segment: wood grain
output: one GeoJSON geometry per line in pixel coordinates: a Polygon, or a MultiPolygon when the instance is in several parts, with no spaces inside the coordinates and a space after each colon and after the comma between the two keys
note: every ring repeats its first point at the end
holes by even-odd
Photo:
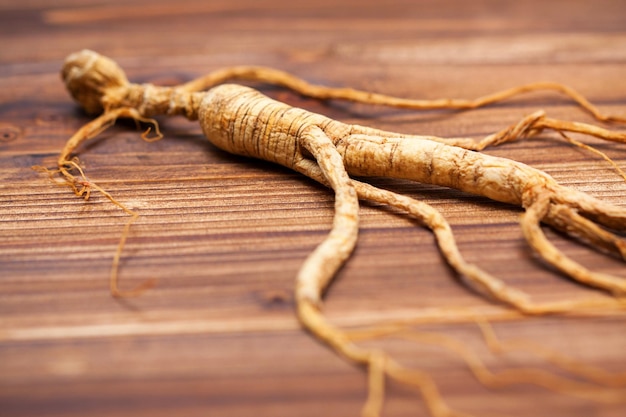
{"type": "MultiPolygon", "coordinates": [[[[158,278],[158,286],[140,298],[124,301],[112,300],[106,287],[112,259],[126,216],[97,193],[87,203],[29,168],[34,164],[52,167],[66,139],[89,119],[71,102],[57,75],[66,54],[87,47],[117,59],[133,81],[173,85],[227,65],[260,64],[287,70],[313,82],[422,98],[473,97],[529,81],[554,80],[574,86],[607,113],[626,114],[626,6],[622,0],[527,2],[431,0],[281,2],[277,1],[54,1],[0,2],[0,377],[0,416],[209,416],[357,416],[367,393],[364,371],[342,361],[299,329],[293,313],[292,282],[302,261],[327,232],[332,218],[333,197],[326,189],[280,167],[224,154],[206,142],[196,124],[177,119],[161,119],[165,139],[151,144],[141,141],[133,124],[123,122],[83,149],[80,156],[90,177],[140,214],[125,250],[121,267],[122,285],[129,288],[147,278],[158,278]]],[[[346,327],[413,318],[425,329],[456,337],[475,349],[493,370],[526,365],[555,370],[538,358],[523,353],[497,357],[488,352],[474,324],[435,319],[442,308],[475,308],[492,319],[501,338],[523,337],[608,370],[626,372],[626,316],[618,315],[590,318],[520,318],[468,291],[442,261],[431,236],[403,215],[364,202],[359,247],[327,295],[326,308],[331,321],[346,327]]],[[[524,243],[517,222],[520,210],[451,190],[401,181],[373,180],[377,184],[428,202],[447,215],[466,258],[539,300],[605,296],[569,282],[537,261],[524,243]]],[[[450,406],[477,415],[623,417],[626,404],[597,404],[523,385],[490,390],[479,385],[458,358],[435,348],[393,339],[371,342],[390,350],[405,363],[433,374],[450,406]]],[[[311,100],[261,84],[259,89],[280,100],[342,120],[398,131],[481,138],[542,107],[553,117],[592,121],[569,101],[553,94],[535,94],[469,113],[410,112],[311,100]]],[[[488,150],[548,171],[563,183],[623,206],[626,185],[604,161],[546,134],[537,139],[488,150]]],[[[428,415],[416,391],[391,383],[384,416],[428,415]]],[[[550,233],[560,248],[595,269],[624,276],[624,265],[550,233]]],[[[587,139],[625,168],[624,146],[587,139]]]]}

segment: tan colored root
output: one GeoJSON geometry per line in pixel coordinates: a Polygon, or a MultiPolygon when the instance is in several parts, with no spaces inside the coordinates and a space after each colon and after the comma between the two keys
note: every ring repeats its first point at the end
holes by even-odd
{"type": "MultiPolygon", "coordinates": [[[[354,181],[359,197],[388,204],[405,210],[427,227],[431,228],[435,234],[440,250],[450,265],[459,273],[466,276],[475,285],[493,298],[510,305],[526,313],[537,314],[548,314],[557,312],[578,311],[582,309],[604,307],[620,308],[624,307],[617,300],[584,300],[574,301],[568,300],[539,304],[533,303],[527,295],[512,288],[478,268],[465,262],[458,251],[453,235],[444,218],[434,208],[401,195],[377,189],[367,184],[354,181]]],[[[493,387],[519,383],[529,383],[541,386],[550,390],[596,401],[612,401],[620,397],[620,393],[606,392],[588,384],[579,383],[536,369],[512,370],[495,375],[487,370],[477,357],[457,342],[442,336],[419,336],[414,333],[408,334],[404,333],[404,337],[415,338],[422,342],[437,343],[456,353],[466,361],[479,381],[488,386],[493,387]]],[[[365,330],[366,337],[362,332],[360,337],[369,338],[375,334],[375,330],[365,330]]],[[[354,332],[347,332],[352,342],[357,340],[354,332]]],[[[577,374],[586,373],[575,368],[577,374]]],[[[576,364],[572,362],[571,370],[576,364]]],[[[411,379],[405,374],[407,380],[411,379]]]]}
{"type": "MultiPolygon", "coordinates": [[[[551,82],[533,83],[501,91],[472,100],[457,99],[415,100],[356,90],[349,88],[336,88],[314,85],[283,71],[264,67],[241,66],[222,69],[184,84],[181,89],[187,92],[201,91],[230,80],[238,80],[259,81],[282,86],[308,97],[320,99],[338,99],[362,103],[418,110],[441,109],[453,109],[464,110],[475,109],[506,100],[525,93],[544,90],[558,92],[570,98],[596,119],[603,122],[611,122],[626,123],[626,117],[604,114],[583,96],[569,86],[551,82]]],[[[538,111],[528,116],[515,125],[487,137],[477,143],[469,139],[443,139],[447,143],[478,151],[520,138],[537,134],[546,128],[558,131],[569,143],[601,156],[626,180],[626,174],[607,155],[591,146],[565,136],[562,132],[567,131],[590,135],[609,141],[626,143],[626,134],[612,131],[588,124],[547,118],[544,111],[538,111]]]]}
{"type": "Polygon", "coordinates": [[[70,174],[72,168],[79,172],[80,176],[81,189],[77,189],[74,184],[69,183],[74,189],[75,193],[79,196],[83,195],[86,201],[88,200],[92,189],[97,190],[116,206],[120,208],[127,214],[131,216],[124,226],[112,263],[110,275],[110,292],[115,297],[130,297],[137,296],[147,289],[151,288],[154,284],[153,280],[146,281],[134,289],[129,291],[123,291],[119,289],[118,281],[119,283],[118,275],[120,258],[128,236],[131,226],[138,217],[137,213],[131,210],[117,200],[108,192],[96,184],[88,180],[83,171],[76,161],[66,162],[65,166],[70,168],[66,173],[70,174]]]}
{"type": "MultiPolygon", "coordinates": [[[[524,117],[519,121],[495,133],[489,135],[477,141],[470,138],[448,138],[428,137],[429,139],[475,151],[481,151],[487,148],[535,136],[541,133],[546,129],[550,129],[560,133],[569,132],[587,135],[611,142],[626,143],[626,133],[613,131],[589,124],[583,123],[575,123],[546,117],[545,110],[539,110],[524,117]]],[[[412,137],[412,135],[400,135],[396,133],[362,127],[357,133],[386,137],[412,137]]],[[[607,158],[604,154],[592,147],[564,136],[565,141],[607,158]]]]}
{"type": "MultiPolygon", "coordinates": [[[[611,165],[618,174],[626,181],[626,174],[613,160],[604,153],[590,146],[568,136],[565,131],[580,133],[615,142],[626,143],[626,134],[611,131],[587,124],[570,122],[547,118],[543,112],[539,111],[528,116],[516,124],[496,134],[489,136],[477,143],[473,149],[477,150],[536,134],[547,128],[554,130],[560,134],[563,139],[576,146],[600,156],[611,165]]],[[[626,288],[626,281],[620,278],[589,271],[563,254],[547,241],[538,224],[532,227],[529,222],[534,218],[532,213],[527,213],[522,220],[526,238],[532,240],[531,247],[547,261],[571,277],[586,284],[609,290],[617,295],[622,294],[626,288]]],[[[601,228],[566,205],[550,203],[548,212],[539,220],[546,222],[570,235],[576,236],[596,248],[601,248],[626,260],[626,241],[618,236],[601,228]]],[[[615,225],[610,222],[609,227],[615,225]]]]}
{"type": "MultiPolygon", "coordinates": [[[[562,84],[550,82],[533,83],[501,91],[471,100],[459,99],[415,100],[356,90],[349,88],[337,88],[314,85],[287,72],[264,67],[241,66],[221,69],[182,85],[181,90],[188,92],[201,91],[230,80],[240,80],[259,81],[282,86],[308,97],[320,99],[338,99],[362,103],[418,110],[443,109],[453,109],[464,110],[475,109],[506,100],[522,94],[537,91],[554,91],[569,97],[596,119],[603,122],[611,122],[626,123],[626,117],[604,114],[573,88],[562,84]]],[[[510,141],[540,133],[544,129],[552,129],[558,131],[571,144],[601,156],[626,180],[626,176],[619,166],[604,153],[588,145],[565,136],[564,131],[575,132],[600,138],[604,140],[622,143],[626,143],[626,134],[607,130],[600,127],[578,122],[573,122],[547,118],[544,111],[537,111],[511,127],[487,137],[477,143],[470,139],[443,139],[447,143],[478,151],[510,141]]]]}
{"type": "Polygon", "coordinates": [[[317,161],[326,181],[335,192],[335,212],[333,225],[328,236],[314,251],[307,259],[299,271],[296,281],[296,291],[299,299],[306,299],[315,304],[321,302],[321,295],[334,277],[336,272],[350,255],[356,243],[358,231],[358,198],[350,178],[345,170],[341,157],[329,138],[318,127],[303,131],[301,145],[312,154],[317,161]]]}
{"type": "MultiPolygon", "coordinates": [[[[307,257],[298,274],[295,294],[296,298],[298,316],[303,326],[319,339],[327,344],[344,357],[369,368],[369,397],[363,409],[363,415],[369,417],[379,416],[381,410],[384,393],[384,379],[382,375],[386,360],[384,354],[358,348],[348,341],[342,332],[327,321],[320,311],[322,293],[354,248],[358,229],[358,199],[350,178],[345,170],[340,156],[330,140],[319,128],[304,131],[302,145],[317,161],[318,172],[323,176],[323,180],[334,189],[336,198],[334,219],[331,231],[322,243],[307,257]]],[[[301,157],[300,162],[306,166],[307,161],[301,157]]]]}
{"type": "MultiPolygon", "coordinates": [[[[336,196],[334,221],[330,234],[309,256],[301,268],[297,277],[296,298],[298,317],[305,328],[344,357],[368,368],[369,394],[362,413],[367,417],[374,417],[380,415],[384,397],[384,374],[418,387],[431,414],[435,417],[463,416],[463,414],[454,412],[443,401],[434,382],[427,374],[407,371],[380,351],[362,349],[354,345],[346,338],[345,333],[329,323],[320,310],[322,293],[355,246],[358,227],[358,201],[354,186],[343,166],[341,157],[332,143],[319,128],[303,132],[302,144],[313,156],[317,162],[319,169],[315,174],[322,174],[324,182],[329,184],[335,191],[336,196]]],[[[301,167],[314,167],[311,163],[302,159],[301,167]]]]}
{"type": "MultiPolygon", "coordinates": [[[[240,119],[230,127],[228,139],[242,147],[230,151],[250,156],[262,157],[270,147],[274,162],[279,162],[330,186],[335,191],[335,215],[330,233],[305,261],[298,274],[296,288],[296,301],[298,316],[304,328],[345,358],[367,368],[369,393],[362,415],[371,417],[380,415],[384,401],[385,379],[391,378],[418,388],[431,415],[435,417],[468,416],[448,408],[431,377],[423,371],[406,369],[383,352],[358,346],[345,332],[330,323],[322,313],[323,293],[356,245],[358,226],[358,198],[363,198],[400,208],[432,230],[442,253],[453,269],[484,294],[527,314],[569,313],[584,310],[623,308],[619,300],[567,300],[551,303],[535,303],[524,293],[506,284],[464,260],[460,254],[450,228],[441,214],[426,204],[352,180],[347,172],[345,156],[339,153],[338,141],[354,139],[359,135],[372,137],[383,143],[385,138],[402,138],[410,140],[412,136],[357,126],[344,125],[321,116],[273,104],[265,97],[257,95],[249,116],[256,117],[259,125],[252,133],[240,119]],[[263,113],[266,104],[283,115],[290,111],[291,123],[275,126],[274,114],[263,113]],[[269,135],[272,128],[284,133],[279,143],[266,143],[257,132],[264,131],[269,135]]],[[[66,62],[62,75],[71,93],[89,112],[106,112],[81,129],[69,140],[58,161],[59,171],[66,185],[87,199],[92,188],[101,192],[111,201],[131,216],[124,230],[112,267],[117,272],[121,252],[130,226],[136,215],[105,191],[88,180],[75,160],[69,156],[83,143],[113,124],[119,116],[145,122],[157,124],[147,116],[162,114],[181,114],[191,119],[200,118],[204,132],[223,133],[227,115],[215,115],[211,125],[200,115],[226,104],[214,101],[217,88],[206,94],[194,93],[232,78],[267,82],[285,86],[304,95],[322,99],[339,99],[413,109],[470,109],[490,104],[532,91],[551,90],[566,95],[600,121],[625,123],[626,118],[605,115],[573,89],[556,83],[535,83],[470,100],[410,100],[352,90],[315,86],[283,72],[260,67],[236,67],[216,72],[176,88],[130,84],[121,69],[112,61],[90,51],[73,55],[66,62]]],[[[540,191],[522,196],[526,211],[522,223],[525,235],[535,250],[547,252],[546,257],[558,265],[563,255],[546,241],[538,225],[542,220],[568,232],[573,231],[595,245],[610,252],[624,254],[622,240],[610,232],[605,232],[591,221],[618,230],[626,230],[626,217],[623,210],[597,201],[583,194],[561,193],[555,185],[550,196],[540,191]]],[[[542,111],[528,116],[518,123],[477,143],[470,139],[421,138],[477,150],[520,138],[533,136],[545,129],[583,133],[618,142],[626,142],[626,135],[589,125],[548,119],[542,111]]],[[[402,337],[417,338],[446,346],[467,360],[487,384],[505,384],[538,378],[541,386],[603,400],[606,396],[595,391],[582,392],[589,386],[572,384],[557,377],[522,372],[496,377],[476,365],[475,358],[458,348],[458,343],[403,331],[402,337]]],[[[614,293],[619,280],[598,275],[580,277],[568,267],[560,270],[591,285],[607,284],[603,287],[614,293]]],[[[117,273],[111,272],[111,291],[116,296],[129,295],[117,289],[117,273]]],[[[550,183],[541,172],[538,177],[550,183]]]]}
{"type": "MultiPolygon", "coordinates": [[[[468,263],[461,254],[458,248],[451,228],[443,215],[433,207],[423,202],[355,180],[351,180],[360,199],[381,203],[404,211],[434,233],[439,249],[449,265],[474,288],[491,299],[510,306],[526,314],[536,315],[577,312],[602,308],[615,310],[626,309],[626,304],[618,300],[609,298],[603,299],[596,298],[576,300],[567,300],[539,303],[534,302],[527,294],[512,287],[475,265],[468,263]]],[[[325,179],[317,165],[304,160],[299,166],[300,172],[322,183],[326,183],[325,179]]]]}
{"type": "Polygon", "coordinates": [[[626,123],[626,117],[622,116],[607,115],[603,113],[592,104],[581,94],[569,86],[553,82],[542,82],[532,83],[504,90],[474,99],[448,99],[422,100],[408,99],[347,88],[337,88],[314,85],[289,73],[271,68],[250,66],[239,66],[218,70],[182,85],[181,89],[188,92],[202,91],[230,80],[244,80],[264,82],[285,87],[305,96],[322,100],[336,99],[369,104],[417,110],[449,109],[465,110],[474,109],[503,101],[527,93],[541,91],[553,91],[568,97],[599,121],[626,123]]]}
{"type": "MultiPolygon", "coordinates": [[[[551,391],[591,401],[606,403],[614,403],[624,399],[622,392],[604,389],[592,384],[573,380],[536,368],[515,368],[503,370],[495,373],[488,369],[480,357],[465,344],[451,337],[436,333],[422,332],[407,329],[382,327],[381,328],[347,331],[347,337],[354,342],[377,339],[385,337],[394,337],[440,347],[454,354],[463,360],[477,380],[486,387],[493,388],[500,388],[512,385],[526,384],[538,386],[551,391]]],[[[576,373],[585,373],[588,368],[581,369],[572,364],[576,373]]]]}
{"type": "Polygon", "coordinates": [[[559,352],[551,350],[545,347],[526,340],[514,339],[504,341],[497,337],[492,325],[486,320],[478,318],[477,323],[488,346],[491,351],[496,354],[503,354],[518,351],[524,351],[539,357],[572,374],[586,379],[597,384],[610,387],[621,387],[626,385],[626,372],[616,373],[609,372],[604,369],[576,360],[559,352]]]}
{"type": "Polygon", "coordinates": [[[596,137],[608,141],[620,143],[626,143],[626,134],[612,131],[595,126],[583,123],[576,123],[560,120],[545,117],[545,111],[538,111],[524,118],[519,122],[495,134],[486,137],[477,143],[472,143],[468,144],[466,140],[460,139],[459,146],[465,147],[472,150],[481,151],[488,147],[495,146],[508,142],[517,140],[523,138],[528,138],[539,134],[545,129],[550,129],[556,131],[564,140],[573,145],[599,156],[603,159],[626,181],[626,174],[608,155],[592,146],[574,139],[565,134],[565,131],[577,133],[596,137]]]}
{"type": "Polygon", "coordinates": [[[458,411],[451,408],[444,402],[433,379],[427,373],[420,370],[412,369],[407,369],[396,363],[388,360],[389,364],[386,370],[388,375],[392,378],[407,385],[416,387],[419,391],[431,415],[435,417],[475,417],[471,414],[458,411]]]}
{"type": "MultiPolygon", "coordinates": [[[[555,130],[567,142],[571,144],[601,157],[626,181],[626,174],[608,155],[592,146],[579,141],[567,136],[564,132],[572,132],[592,136],[603,140],[620,143],[626,143],[626,133],[612,131],[596,126],[584,123],[577,123],[547,118],[544,110],[539,110],[523,118],[518,122],[507,127],[478,141],[471,138],[442,138],[430,136],[419,136],[420,139],[426,138],[430,140],[475,151],[482,151],[488,148],[523,139],[531,138],[540,134],[546,129],[555,130]]],[[[385,131],[361,126],[354,128],[354,133],[359,134],[389,138],[413,138],[417,136],[385,131]]]]}
{"type": "Polygon", "coordinates": [[[475,265],[467,263],[460,253],[451,229],[444,217],[433,207],[410,198],[387,191],[378,189],[367,184],[354,181],[359,197],[390,205],[403,210],[418,220],[425,226],[432,230],[435,235],[440,251],[448,263],[459,274],[469,280],[470,284],[493,299],[513,307],[527,314],[536,314],[534,315],[561,313],[584,309],[607,308],[620,309],[626,306],[618,300],[610,299],[566,300],[541,303],[534,303],[528,295],[507,285],[503,282],[475,265]]]}
{"type": "Polygon", "coordinates": [[[152,139],[148,137],[149,130],[141,136],[145,141],[153,141],[162,138],[157,122],[153,119],[147,118],[142,116],[137,109],[124,107],[108,111],[80,128],[67,142],[60,154],[58,160],[58,165],[61,172],[66,178],[72,184],[75,177],[61,169],[72,160],[70,155],[75,152],[77,148],[85,142],[97,136],[115,124],[118,118],[129,118],[138,122],[142,122],[151,124],[155,127],[156,137],[152,139]]]}
{"type": "Polygon", "coordinates": [[[400,365],[386,354],[378,350],[362,348],[356,345],[348,338],[346,333],[331,325],[321,312],[319,308],[307,299],[300,299],[298,303],[298,316],[303,326],[313,334],[316,338],[329,346],[343,357],[355,363],[365,367],[368,371],[368,397],[362,412],[362,417],[377,417],[381,414],[385,393],[385,375],[399,382],[414,386],[419,390],[426,406],[433,417],[473,417],[471,415],[452,410],[443,399],[434,381],[427,373],[417,370],[410,370],[400,365]]]}
{"type": "MultiPolygon", "coordinates": [[[[395,326],[357,332],[342,331],[328,324],[319,309],[299,307],[300,319],[308,330],[343,356],[368,368],[369,394],[362,416],[379,416],[384,397],[384,375],[418,387],[433,416],[464,415],[449,409],[443,400],[433,380],[421,371],[409,370],[392,361],[388,355],[376,350],[364,350],[351,343],[359,340],[368,339],[390,334],[442,346],[462,357],[479,381],[489,387],[495,387],[525,383],[537,385],[553,391],[600,402],[612,402],[619,398],[619,393],[603,391],[592,385],[574,381],[537,369],[516,369],[494,374],[487,369],[476,355],[458,342],[440,335],[435,336],[406,331],[406,326],[395,326]]],[[[527,295],[507,286],[478,268],[465,262],[459,252],[450,228],[438,211],[427,204],[353,180],[354,186],[361,198],[384,203],[404,210],[434,232],[442,254],[457,272],[467,275],[473,283],[493,297],[528,313],[543,314],[604,306],[620,307],[614,300],[594,300],[568,301],[539,304],[532,303],[527,295]]],[[[301,165],[302,172],[317,180],[324,181],[318,168],[314,164],[301,165]]],[[[321,294],[321,286],[317,291],[321,294]]]]}
{"type": "Polygon", "coordinates": [[[524,235],[529,244],[533,249],[542,259],[562,272],[567,276],[577,281],[593,287],[601,288],[614,294],[619,297],[623,297],[626,293],[626,280],[622,278],[598,272],[591,271],[564,254],[553,245],[547,238],[541,229],[540,223],[544,218],[548,217],[552,204],[550,200],[551,196],[540,190],[533,203],[527,208],[521,219],[521,226],[524,235]]]}
{"type": "MultiPolygon", "coordinates": [[[[561,133],[566,132],[577,133],[599,138],[607,141],[619,143],[626,143],[626,133],[616,132],[586,123],[577,123],[561,120],[546,117],[545,112],[540,110],[525,117],[520,121],[501,131],[486,137],[476,144],[474,150],[482,150],[490,146],[494,146],[526,137],[537,135],[547,128],[561,133]]],[[[579,146],[577,143],[568,138],[564,138],[569,142],[579,146]]]]}
{"type": "Polygon", "coordinates": [[[580,148],[597,155],[604,159],[625,182],[626,180],[626,174],[608,155],[601,151],[589,145],[572,138],[564,133],[562,130],[558,130],[558,133],[568,142],[580,148]]]}
{"type": "MultiPolygon", "coordinates": [[[[626,242],[613,232],[603,230],[599,225],[621,230],[626,229],[626,211],[616,206],[612,206],[579,192],[559,186],[553,179],[542,172],[526,166],[513,164],[509,161],[480,155],[455,148],[447,149],[447,158],[435,158],[430,155],[437,153],[443,154],[442,146],[423,139],[385,138],[374,136],[352,135],[337,146],[344,156],[344,162],[357,175],[394,177],[420,181],[424,178],[433,181],[435,166],[441,172],[436,179],[438,185],[455,186],[461,175],[468,180],[459,188],[489,196],[493,199],[510,202],[520,199],[527,212],[522,218],[524,235],[533,249],[571,278],[587,285],[602,289],[617,295],[622,293],[626,282],[623,278],[589,271],[571,260],[547,241],[539,226],[539,221],[544,221],[591,244],[602,243],[599,247],[621,254],[626,242]],[[562,207],[571,210],[580,210],[581,214],[592,218],[598,225],[574,216],[560,218],[548,209],[562,207]],[[546,212],[537,217],[534,212],[541,201],[545,201],[546,212]],[[375,160],[374,166],[366,166],[365,160],[375,160]],[[419,171],[414,168],[417,163],[423,164],[419,171]],[[429,169],[425,158],[432,162],[429,169]],[[529,189],[528,184],[537,184],[529,189]]],[[[472,273],[470,266],[462,273],[469,277],[484,275],[480,273],[472,273]]],[[[522,299],[517,297],[510,304],[520,306],[525,305],[522,299]]],[[[485,277],[476,279],[479,283],[497,282],[485,277]]],[[[552,306],[557,311],[561,308],[568,309],[567,303],[552,306]]],[[[487,291],[498,296],[497,285],[487,291]]],[[[386,198],[380,198],[380,202],[387,202],[386,198]]]]}
{"type": "Polygon", "coordinates": [[[77,196],[83,197],[86,201],[90,198],[92,190],[96,190],[106,197],[110,202],[124,211],[130,218],[125,224],[112,261],[109,283],[111,295],[118,298],[136,297],[156,285],[156,279],[149,279],[130,290],[122,290],[119,286],[119,262],[132,225],[139,215],[114,198],[111,194],[95,183],[89,180],[75,158],[70,157],[81,144],[95,137],[113,125],[119,117],[129,117],[138,122],[152,123],[155,127],[156,138],[148,138],[149,130],[142,135],[143,140],[154,141],[161,137],[156,121],[142,117],[135,109],[121,108],[106,113],[90,122],[77,131],[67,142],[58,159],[58,169],[54,171],[39,167],[36,169],[48,171],[51,179],[54,172],[60,173],[63,178],[61,182],[54,180],[58,185],[69,186],[77,196]],[[78,177],[73,174],[78,171],[78,177]]]}
{"type": "Polygon", "coordinates": [[[580,215],[577,211],[570,207],[562,204],[552,204],[547,215],[542,220],[555,228],[586,242],[592,247],[600,249],[621,259],[626,260],[626,241],[622,238],[602,228],[590,220],[580,215]]]}
{"type": "MultiPolygon", "coordinates": [[[[548,262],[573,279],[587,285],[605,290],[617,296],[623,295],[626,290],[626,280],[620,277],[589,271],[568,257],[547,241],[538,224],[543,221],[592,246],[623,258],[626,253],[626,240],[611,231],[603,229],[600,225],[619,231],[626,230],[626,211],[618,207],[609,205],[579,192],[559,186],[554,180],[543,173],[497,159],[489,160],[459,151],[450,152],[449,161],[438,159],[436,163],[454,167],[438,177],[439,185],[454,186],[459,179],[454,172],[455,167],[462,167],[468,170],[462,174],[468,178],[473,178],[474,183],[465,185],[459,188],[479,193],[488,190],[494,191],[488,197],[509,202],[521,197],[528,212],[521,218],[524,235],[533,249],[548,262]],[[504,169],[498,172],[500,184],[517,184],[519,179],[514,174],[525,175],[530,183],[536,183],[536,188],[520,190],[521,194],[504,192],[506,187],[494,188],[493,182],[478,183],[475,178],[483,174],[478,167],[504,166],[510,165],[509,173],[504,169]],[[546,212],[537,218],[535,211],[539,206],[535,200],[544,201],[546,212]]],[[[415,176],[414,162],[419,161],[424,165],[423,156],[440,151],[434,146],[425,146],[424,138],[407,136],[394,137],[392,132],[383,132],[360,127],[355,133],[338,144],[348,167],[355,167],[358,175],[396,177],[420,181],[422,175],[431,179],[435,176],[429,171],[423,169],[415,176]],[[365,166],[364,162],[368,157],[377,163],[376,168],[365,166]]],[[[477,148],[516,139],[535,129],[537,124],[545,119],[541,112],[528,117],[497,135],[490,137],[485,141],[478,143],[477,148]]],[[[553,305],[554,311],[574,307],[560,303],[553,305]]],[[[524,302],[518,297],[512,305],[521,306],[524,302]]],[[[480,282],[494,281],[487,278],[478,278],[480,282]]],[[[464,273],[470,277],[483,274],[464,273]]],[[[557,129],[558,125],[553,123],[550,128],[557,129]]]]}

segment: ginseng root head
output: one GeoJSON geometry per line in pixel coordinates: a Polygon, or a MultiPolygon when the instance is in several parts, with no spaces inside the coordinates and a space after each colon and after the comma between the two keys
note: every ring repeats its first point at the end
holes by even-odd
{"type": "Polygon", "coordinates": [[[123,70],[112,60],[95,52],[88,50],[83,50],[72,54],[67,57],[62,69],[61,76],[68,90],[76,101],[80,103],[86,112],[92,114],[98,114],[103,112],[107,106],[105,104],[107,93],[128,85],[128,80],[123,70]]]}

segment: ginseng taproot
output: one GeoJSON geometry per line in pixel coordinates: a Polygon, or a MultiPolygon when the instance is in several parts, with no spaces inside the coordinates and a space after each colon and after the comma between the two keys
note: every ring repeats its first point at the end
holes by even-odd
{"type": "MultiPolygon", "coordinates": [[[[626,143],[626,134],[588,124],[552,119],[542,111],[533,113],[513,125],[478,142],[471,139],[400,134],[341,122],[270,99],[252,88],[223,82],[237,78],[281,85],[304,95],[321,99],[336,99],[413,109],[470,109],[493,103],[527,91],[552,90],[570,97],[599,121],[625,123],[625,118],[603,114],[572,88],[555,83],[530,84],[472,100],[451,99],[430,101],[405,99],[342,88],[315,86],[281,71],[259,67],[236,67],[224,69],[176,87],[130,84],[121,68],[113,61],[94,52],[85,50],[68,56],[61,74],[69,91],[87,112],[100,115],[69,139],[58,160],[57,174],[78,194],[88,199],[91,189],[98,190],[133,217],[137,216],[103,189],[87,179],[73,155],[81,144],[98,134],[122,117],[153,124],[160,136],[154,115],[181,115],[199,122],[206,138],[218,147],[231,153],[270,161],[292,169],[330,187],[335,192],[335,214],[330,233],[305,261],[296,278],[295,296],[298,316],[303,326],[317,338],[348,359],[366,367],[369,373],[369,395],[362,415],[375,416],[381,413],[386,376],[418,387],[432,416],[467,415],[449,409],[430,376],[417,370],[406,369],[384,352],[361,347],[357,341],[388,333],[420,339],[404,329],[350,333],[331,324],[322,314],[322,295],[337,272],[350,256],[357,242],[359,199],[382,203],[402,210],[433,231],[441,252],[451,267],[481,293],[524,314],[557,314],[593,308],[620,309],[624,307],[621,297],[626,293],[626,282],[623,278],[590,270],[565,255],[548,240],[540,227],[541,222],[614,256],[626,260],[626,243],[621,235],[626,229],[626,209],[602,201],[582,192],[562,186],[546,173],[513,160],[486,155],[480,151],[486,147],[538,134],[547,129],[555,130],[572,142],[565,132],[583,133],[614,142],[626,143]],[[522,207],[521,226],[526,240],[539,256],[571,279],[606,292],[614,298],[536,303],[526,294],[464,260],[458,249],[450,227],[441,213],[426,203],[355,180],[354,176],[399,178],[453,188],[522,207]]],[[[601,401],[613,401],[620,393],[598,389],[598,380],[578,382],[536,370],[516,371],[503,376],[491,375],[487,378],[473,356],[461,346],[444,339],[422,335],[421,339],[446,347],[464,357],[479,379],[487,385],[530,382],[570,394],[601,401]]],[[[117,281],[117,264],[130,221],[115,255],[110,289],[115,296],[137,295],[145,286],[129,291],[120,290],[117,281]]],[[[569,366],[569,370],[588,376],[583,367],[569,366]]],[[[612,382],[626,380],[619,375],[612,382]]]]}

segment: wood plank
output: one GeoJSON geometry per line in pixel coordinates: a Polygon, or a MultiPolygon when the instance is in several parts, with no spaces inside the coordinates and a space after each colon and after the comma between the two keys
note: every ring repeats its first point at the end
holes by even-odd
{"type": "MultiPolygon", "coordinates": [[[[208,143],[196,124],[178,119],[159,119],[165,138],[153,144],[141,141],[133,123],[123,122],[83,149],[80,155],[90,178],[140,214],[125,249],[120,272],[123,286],[129,288],[148,278],[158,278],[158,286],[137,299],[118,301],[108,294],[108,276],[112,258],[127,216],[95,192],[88,203],[29,168],[33,165],[52,167],[66,139],[91,118],[76,109],[57,75],[65,55],[86,47],[118,59],[132,81],[174,85],[226,65],[261,64],[286,70],[313,82],[418,98],[473,97],[531,81],[552,80],[572,85],[607,113],[626,114],[626,8],[622,0],[527,2],[428,0],[282,2],[278,1],[85,1],[65,0],[56,2],[30,1],[0,3],[0,208],[0,416],[209,415],[232,416],[357,416],[366,398],[366,375],[302,332],[294,316],[293,281],[301,263],[329,230],[333,211],[333,196],[324,188],[285,169],[266,163],[228,155],[208,143]]],[[[429,233],[404,216],[379,206],[363,203],[360,245],[327,294],[325,310],[333,323],[348,328],[412,319],[418,329],[454,337],[473,349],[495,372],[526,365],[560,373],[554,366],[526,352],[496,356],[488,351],[475,324],[454,316],[461,309],[473,309],[490,318],[502,339],[524,338],[612,372],[626,372],[626,316],[616,313],[590,317],[524,318],[469,291],[443,262],[429,233]]],[[[607,296],[568,281],[544,266],[527,248],[517,222],[521,210],[453,190],[402,181],[372,179],[374,184],[426,201],[442,211],[451,224],[464,257],[538,300],[607,296]]],[[[474,415],[623,417],[625,403],[595,403],[526,385],[487,389],[479,384],[458,357],[432,346],[391,338],[363,343],[387,349],[404,363],[432,374],[451,407],[474,415]]],[[[555,118],[592,122],[592,118],[558,95],[537,93],[471,112],[413,112],[307,99],[271,86],[254,85],[274,98],[348,122],[403,132],[479,138],[500,129],[541,107],[555,118]]],[[[488,150],[490,154],[513,158],[549,172],[560,182],[623,207],[626,184],[603,159],[565,144],[556,134],[488,150]]],[[[429,415],[416,390],[391,382],[383,416],[429,415]]],[[[561,249],[592,269],[623,276],[624,264],[548,232],[561,249]]],[[[584,138],[625,168],[625,147],[584,138]]]]}

